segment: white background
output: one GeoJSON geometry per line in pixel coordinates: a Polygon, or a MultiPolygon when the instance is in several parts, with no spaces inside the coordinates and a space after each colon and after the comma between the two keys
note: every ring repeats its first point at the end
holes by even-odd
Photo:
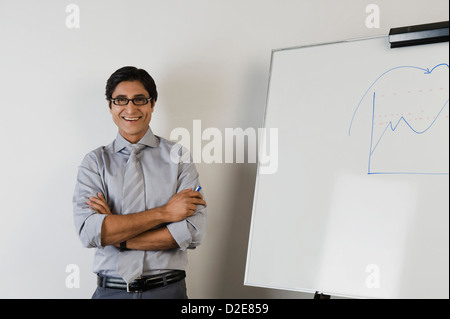
{"type": "MultiPolygon", "coordinates": [[[[182,127],[192,130],[192,120],[202,120],[202,128],[215,127],[224,132],[225,128],[257,128],[262,126],[272,49],[385,34],[393,27],[448,20],[448,0],[377,0],[381,13],[381,28],[368,30],[365,23],[367,6],[375,1],[351,0],[289,0],[190,0],[112,1],[0,0],[0,144],[2,148],[0,174],[0,200],[2,206],[0,228],[0,247],[1,298],[89,298],[95,288],[95,277],[92,273],[92,250],[82,248],[72,223],[72,198],[77,168],[85,154],[96,147],[110,143],[118,132],[110,117],[104,95],[105,82],[112,72],[125,65],[133,65],[146,69],[155,78],[160,95],[151,125],[155,133],[168,138],[173,128],[182,127]],[[80,29],[66,28],[66,6],[73,3],[80,7],[80,29]],[[66,267],[73,264],[80,268],[80,288],[68,288],[66,267]]],[[[243,281],[257,164],[211,164],[199,163],[198,168],[208,205],[208,235],[204,244],[190,254],[188,269],[188,294],[190,298],[312,298],[312,294],[288,292],[243,286],[243,281]]]]}

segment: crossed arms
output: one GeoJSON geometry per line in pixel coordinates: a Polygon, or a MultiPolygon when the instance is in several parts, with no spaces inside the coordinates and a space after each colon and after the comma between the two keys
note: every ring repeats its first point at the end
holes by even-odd
{"type": "Polygon", "coordinates": [[[179,248],[178,244],[172,236],[167,227],[161,227],[154,229],[155,227],[165,223],[174,223],[185,219],[193,215],[199,205],[207,206],[200,192],[190,189],[186,189],[172,196],[165,205],[141,212],[125,215],[120,215],[112,214],[104,196],[99,192],[96,197],[89,197],[87,203],[94,212],[105,215],[101,230],[101,242],[102,246],[110,245],[119,246],[121,242],[127,241],[127,248],[138,250],[164,250],[168,249],[179,248]]]}

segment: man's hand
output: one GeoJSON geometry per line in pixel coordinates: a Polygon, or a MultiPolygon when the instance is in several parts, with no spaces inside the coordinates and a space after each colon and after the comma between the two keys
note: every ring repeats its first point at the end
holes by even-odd
{"type": "Polygon", "coordinates": [[[104,196],[99,192],[97,194],[98,197],[89,197],[89,199],[86,203],[90,206],[89,208],[94,211],[101,214],[111,215],[111,212],[109,207],[104,196]]]}
{"type": "Polygon", "coordinates": [[[202,196],[200,192],[191,190],[193,188],[189,189],[183,190],[178,193],[172,196],[166,204],[162,207],[164,212],[164,219],[168,222],[175,222],[180,221],[188,217],[192,216],[197,208],[197,205],[201,205],[206,206],[206,202],[204,201],[202,196]]]}

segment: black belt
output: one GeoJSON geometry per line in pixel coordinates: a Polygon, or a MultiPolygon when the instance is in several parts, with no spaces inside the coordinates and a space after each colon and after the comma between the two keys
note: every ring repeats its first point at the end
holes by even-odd
{"type": "Polygon", "coordinates": [[[166,273],[139,278],[128,284],[120,278],[106,277],[99,275],[97,277],[97,285],[100,287],[126,290],[129,292],[140,292],[156,288],[165,286],[180,281],[186,277],[185,271],[177,270],[171,271],[166,273]]]}

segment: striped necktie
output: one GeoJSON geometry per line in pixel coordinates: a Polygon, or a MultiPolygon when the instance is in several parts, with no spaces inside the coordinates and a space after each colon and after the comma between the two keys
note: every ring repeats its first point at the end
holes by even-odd
{"type": "MultiPolygon", "coordinates": [[[[141,212],[145,210],[145,194],[143,174],[141,164],[138,158],[137,159],[139,153],[146,145],[130,144],[126,149],[131,153],[125,169],[124,178],[122,209],[122,214],[127,214],[141,212]]],[[[117,268],[118,272],[127,283],[130,283],[141,275],[143,271],[143,262],[145,252],[141,250],[127,250],[119,252],[117,268]]]]}

